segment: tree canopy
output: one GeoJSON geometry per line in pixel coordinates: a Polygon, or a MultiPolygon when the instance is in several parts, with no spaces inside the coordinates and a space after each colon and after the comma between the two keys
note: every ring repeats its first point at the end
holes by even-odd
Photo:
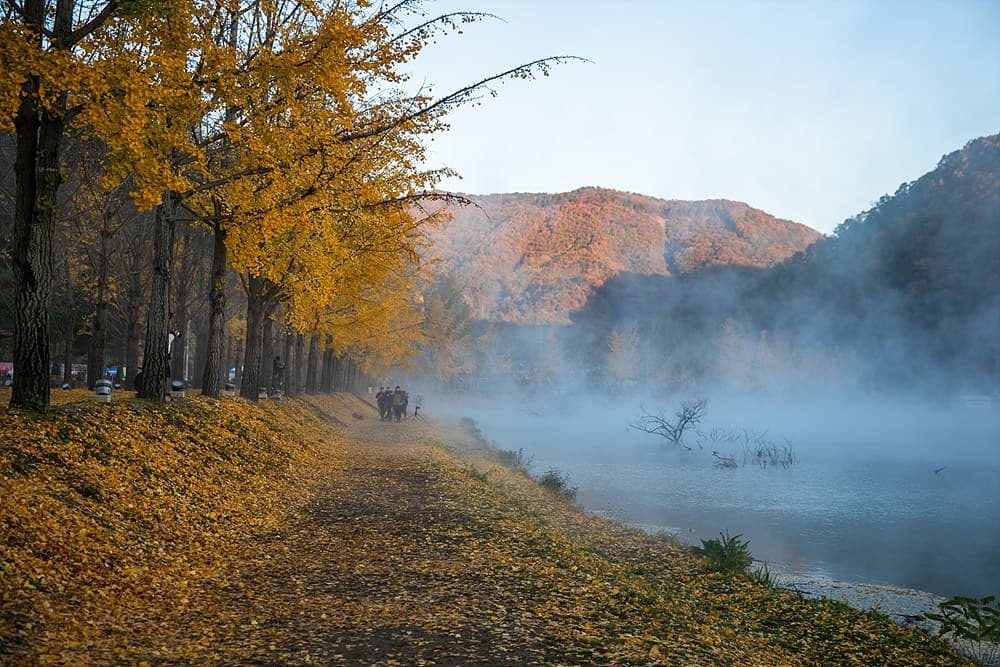
{"type": "MultiPolygon", "coordinates": [[[[424,279],[418,250],[427,242],[424,229],[441,215],[413,214],[427,198],[461,199],[432,190],[447,169],[425,167],[424,138],[446,129],[447,112],[474,99],[490,84],[512,78],[530,78],[569,58],[555,57],[528,62],[441,96],[410,80],[406,72],[430,40],[490,15],[472,12],[428,15],[421,0],[376,5],[362,0],[322,3],[203,0],[140,0],[102,4],[60,0],[52,8],[43,0],[7,1],[0,33],[0,57],[6,76],[0,89],[0,129],[18,137],[14,169],[18,193],[13,206],[15,367],[14,405],[43,408],[48,402],[48,312],[51,306],[52,236],[57,217],[68,214],[57,198],[67,155],[86,140],[99,146],[97,178],[105,192],[128,190],[132,206],[151,229],[150,304],[145,323],[143,396],[163,399],[169,374],[174,313],[177,223],[204,225],[214,237],[205,391],[219,391],[228,273],[239,276],[248,300],[244,357],[248,397],[257,397],[265,323],[278,317],[285,331],[314,335],[345,353],[365,341],[382,340],[364,349],[387,363],[399,358],[421,337],[422,304],[416,286],[424,279]],[[46,128],[47,145],[37,147],[39,128],[46,128]],[[395,331],[390,345],[379,334],[395,331]]],[[[95,292],[113,291],[110,277],[95,292]]],[[[98,215],[85,226],[101,228],[98,215]]]]}

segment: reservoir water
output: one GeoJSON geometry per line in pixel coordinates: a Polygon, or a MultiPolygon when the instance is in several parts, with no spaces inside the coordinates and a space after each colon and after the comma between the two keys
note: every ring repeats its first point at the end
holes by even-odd
{"type": "MultiPolygon", "coordinates": [[[[945,596],[964,595],[981,597],[1000,593],[1000,421],[997,414],[960,408],[948,412],[906,407],[811,412],[755,406],[752,411],[723,407],[713,411],[779,443],[790,443],[797,462],[787,468],[744,464],[735,469],[714,467],[710,441],[687,438],[690,450],[668,445],[661,438],[628,428],[639,411],[636,403],[615,405],[603,403],[548,414],[534,400],[507,411],[476,401],[452,406],[455,414],[475,419],[486,438],[502,449],[523,449],[536,476],[551,467],[569,474],[571,485],[578,487],[577,500],[584,508],[651,531],[665,530],[694,545],[725,532],[749,539],[753,556],[794,574],[843,581],[913,588],[945,596]],[[764,431],[764,423],[780,423],[777,430],[764,431]]],[[[740,447],[717,443],[723,455],[741,459],[740,447]]]]}

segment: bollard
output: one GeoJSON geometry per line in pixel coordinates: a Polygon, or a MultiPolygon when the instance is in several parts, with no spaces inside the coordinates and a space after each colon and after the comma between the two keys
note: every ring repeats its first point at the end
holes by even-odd
{"type": "Polygon", "coordinates": [[[282,397],[282,390],[280,389],[277,389],[273,390],[270,396],[271,400],[280,400],[282,397]]]}
{"type": "Polygon", "coordinates": [[[223,395],[229,397],[235,397],[235,385],[230,382],[226,382],[224,385],[223,395]]]}
{"type": "Polygon", "coordinates": [[[112,381],[105,379],[100,379],[95,382],[95,394],[89,397],[96,402],[111,403],[112,386],[112,381]]]}
{"type": "Polygon", "coordinates": [[[171,381],[170,392],[170,397],[172,400],[181,399],[185,399],[185,393],[184,382],[177,380],[171,381]]]}
{"type": "Polygon", "coordinates": [[[268,393],[266,389],[259,389],[258,394],[258,400],[267,400],[268,398],[268,393]]]}

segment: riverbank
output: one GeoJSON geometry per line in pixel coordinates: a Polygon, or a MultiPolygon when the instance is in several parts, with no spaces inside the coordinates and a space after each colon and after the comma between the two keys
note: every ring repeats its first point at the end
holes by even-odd
{"type": "Polygon", "coordinates": [[[243,401],[194,398],[169,406],[129,400],[106,405],[69,403],[42,417],[4,410],[0,427],[0,488],[4,499],[0,543],[0,664],[114,664],[541,665],[545,664],[718,665],[966,665],[946,646],[918,631],[835,602],[810,600],[737,577],[709,573],[689,549],[584,512],[546,492],[524,474],[500,465],[495,454],[453,424],[420,420],[381,424],[370,406],[354,397],[341,395],[252,405],[243,401]]]}
{"type": "MultiPolygon", "coordinates": [[[[929,592],[893,586],[834,580],[828,577],[807,575],[796,572],[780,564],[755,559],[752,568],[760,570],[765,569],[778,587],[807,597],[821,599],[825,598],[841,602],[861,611],[872,611],[884,614],[902,625],[912,625],[933,633],[937,628],[937,624],[923,617],[928,612],[937,612],[939,604],[948,599],[929,592]]],[[[645,524],[628,524],[649,534],[672,534],[669,528],[645,524]]],[[[676,536],[678,540],[690,545],[692,541],[676,536]]],[[[596,511],[597,516],[605,516],[604,512],[596,511]]]]}

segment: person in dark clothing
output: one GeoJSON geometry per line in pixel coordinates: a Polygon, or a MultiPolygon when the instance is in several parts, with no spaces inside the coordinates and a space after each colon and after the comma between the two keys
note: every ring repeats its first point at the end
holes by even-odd
{"type": "Polygon", "coordinates": [[[391,396],[391,400],[392,414],[396,422],[401,421],[405,407],[404,398],[401,388],[397,385],[391,396]]]}
{"type": "Polygon", "coordinates": [[[388,393],[384,387],[380,386],[378,392],[375,396],[381,421],[386,421],[388,410],[388,393]]]}

